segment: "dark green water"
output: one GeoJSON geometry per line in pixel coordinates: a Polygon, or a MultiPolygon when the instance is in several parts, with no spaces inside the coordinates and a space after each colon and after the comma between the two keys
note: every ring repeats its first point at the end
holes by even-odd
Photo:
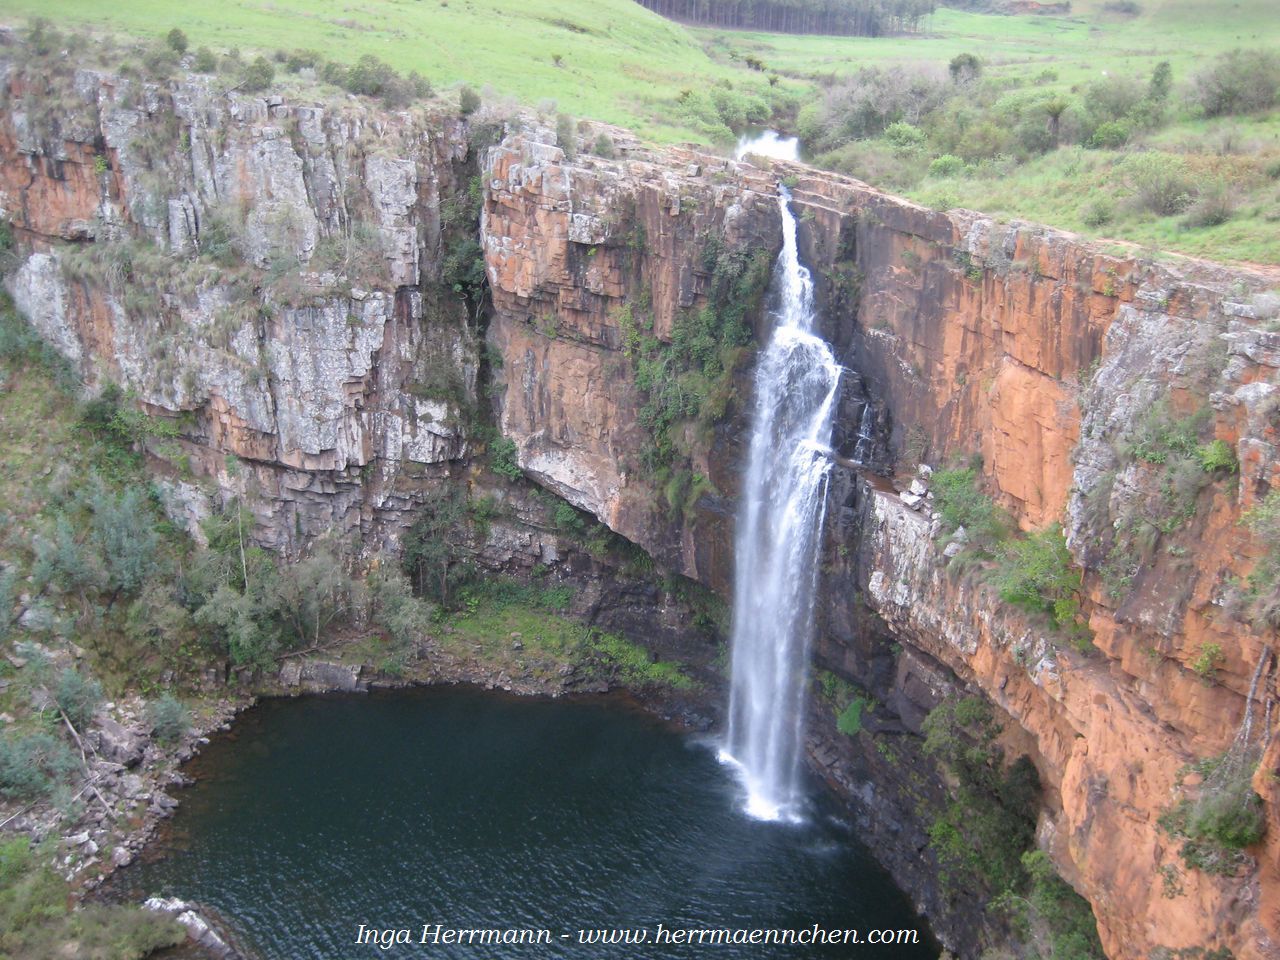
{"type": "Polygon", "coordinates": [[[238,936],[268,960],[363,957],[787,957],[936,958],[922,921],[846,830],[817,810],[806,825],[786,826],[751,821],[738,812],[738,786],[709,749],[617,700],[556,701],[513,698],[464,689],[430,689],[350,697],[319,697],[268,702],[239,719],[233,736],[215,741],[191,767],[197,779],[152,858],[123,872],[118,880],[133,893],[162,893],[209,904],[231,921],[238,936]],[[660,922],[668,928],[799,928],[918,928],[919,945],[577,945],[578,930],[609,927],[646,928],[653,938],[660,922]],[[411,928],[416,940],[424,923],[463,928],[546,928],[553,936],[551,945],[401,945],[385,950],[355,943],[361,923],[376,928],[411,928]]]}

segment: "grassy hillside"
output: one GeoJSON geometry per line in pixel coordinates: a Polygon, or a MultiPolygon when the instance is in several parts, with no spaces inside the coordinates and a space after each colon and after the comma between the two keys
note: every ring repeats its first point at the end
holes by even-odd
{"type": "MultiPolygon", "coordinates": [[[[923,117],[907,113],[907,140],[883,140],[884,127],[810,137],[815,162],[940,207],[965,206],[1001,217],[1032,219],[1091,235],[1142,244],[1152,253],[1175,252],[1227,261],[1280,265],[1280,112],[1274,109],[1208,118],[1189,98],[1196,77],[1227,50],[1280,50],[1280,22],[1272,0],[1138,0],[1137,13],[1117,13],[1115,0],[1077,0],[1070,16],[995,16],[940,7],[918,34],[879,38],[785,35],[691,28],[662,19],[631,0],[247,0],[176,5],[160,0],[59,0],[58,26],[85,26],[154,40],[174,25],[189,34],[191,46],[267,54],[305,49],[348,63],[371,53],[400,71],[418,70],[439,89],[466,82],[487,96],[626,126],[654,142],[695,141],[726,148],[745,123],[765,121],[809,132],[804,115],[820,112],[868,67],[945,82],[952,58],[971,54],[981,60],[981,77],[923,117]],[[1053,98],[1068,105],[1067,118],[1083,114],[1093,87],[1108,83],[1145,89],[1161,63],[1168,63],[1172,82],[1158,119],[1132,123],[1121,141],[1089,143],[1086,131],[1027,146],[1026,129],[1053,98]],[[1162,211],[1135,204],[1133,153],[1158,151],[1186,200],[1162,211]],[[962,136],[965,123],[981,127],[986,139],[962,136]],[[958,155],[958,162],[934,166],[935,159],[958,155]]],[[[0,20],[17,23],[56,12],[40,0],[0,0],[0,20]]],[[[277,70],[276,83],[309,83],[277,70]]]]}
{"type": "Polygon", "coordinates": [[[927,62],[945,65],[956,54],[972,51],[986,61],[993,76],[1017,77],[1049,66],[1059,75],[1055,85],[1065,88],[1094,78],[1104,71],[1148,74],[1159,60],[1170,60],[1176,73],[1186,73],[1190,68],[1234,47],[1280,44],[1280,20],[1273,0],[1242,0],[1220,3],[1215,0],[1140,0],[1143,12],[1135,17],[1104,13],[1102,0],[1087,3],[1076,0],[1072,16],[994,16],[939,7],[922,34],[880,38],[822,37],[698,30],[699,35],[717,47],[732,47],[761,56],[771,68],[792,76],[810,77],[853,72],[871,62],[927,62]]]}
{"type": "Polygon", "coordinates": [[[197,0],[179,5],[165,0],[61,0],[54,6],[40,0],[0,0],[0,19],[19,24],[34,16],[56,18],[58,26],[83,25],[155,38],[174,26],[188,33],[192,48],[205,44],[218,51],[234,47],[249,51],[309,49],[348,63],[371,53],[402,71],[417,70],[439,87],[460,83],[514,97],[531,106],[550,99],[571,114],[623,125],[660,142],[702,138],[672,112],[681,91],[722,79],[759,93],[769,87],[762,73],[712,59],[687,29],[648,11],[632,0],[295,0],[197,0]]]}
{"type": "Polygon", "coordinates": [[[1174,252],[1220,260],[1272,265],[1280,263],[1280,114],[1275,107],[1208,117],[1194,98],[1198,76],[1227,52],[1240,48],[1273,51],[1280,47],[1280,21],[1272,0],[1218,3],[1207,0],[1141,0],[1136,16],[1107,11],[1105,0],[1080,0],[1069,17],[993,16],[940,8],[923,37],[869,38],[803,37],[699,30],[710,51],[725,62],[752,56],[789,79],[813,84],[823,91],[813,129],[825,129],[814,160],[941,208],[961,205],[1002,217],[1036,220],[1091,235],[1142,244],[1153,253],[1174,252]],[[1091,91],[1107,85],[1146,92],[1160,63],[1168,63],[1172,84],[1156,118],[1124,119],[1123,142],[1088,141],[1089,129],[1075,138],[1055,134],[1053,144],[1027,144],[1046,128],[1044,106],[1055,99],[1078,128],[1085,125],[1091,91]],[[827,107],[871,68],[945,88],[915,116],[900,117],[913,129],[838,131],[841,106],[827,107]],[[1173,196],[1164,211],[1140,204],[1140,176],[1153,172],[1166,181],[1173,196]],[[981,76],[946,95],[950,62],[969,54],[981,60],[981,76]],[[1135,153],[1157,153],[1161,170],[1138,170],[1135,153]],[[963,134],[965,123],[982,135],[963,134]],[[1023,122],[1022,138],[1010,134],[1023,122]]]}

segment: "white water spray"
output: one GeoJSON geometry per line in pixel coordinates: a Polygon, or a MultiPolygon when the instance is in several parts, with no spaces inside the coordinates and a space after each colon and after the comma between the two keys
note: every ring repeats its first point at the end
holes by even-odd
{"type": "Polygon", "coordinates": [[[748,465],[737,523],[729,733],[720,757],[739,769],[747,791],[746,809],[749,815],[768,820],[795,820],[800,816],[799,760],[802,743],[805,668],[812,635],[819,535],[825,510],[832,427],[840,370],[828,345],[814,333],[813,288],[808,270],[799,264],[795,220],[788,206],[789,191],[779,188],[784,242],[773,276],[775,331],[759,359],[755,379],[756,399],[748,465]]]}

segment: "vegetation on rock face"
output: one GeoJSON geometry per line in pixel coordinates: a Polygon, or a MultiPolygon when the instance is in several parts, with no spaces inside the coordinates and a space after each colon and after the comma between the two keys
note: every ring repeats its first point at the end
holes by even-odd
{"type": "Polygon", "coordinates": [[[726,248],[718,236],[705,236],[701,264],[709,276],[706,305],[698,310],[685,311],[676,318],[669,343],[658,339],[652,332],[652,316],[646,299],[626,305],[617,318],[624,353],[633,367],[636,385],[644,397],[638,418],[650,434],[650,444],[639,453],[640,466],[654,478],[655,486],[664,491],[673,518],[678,519],[710,485],[706,478],[692,472],[690,464],[695,448],[709,448],[713,425],[724,416],[733,395],[733,379],[749,353],[750,330],[748,324],[760,309],[770,274],[771,262],[768,252],[726,248]]]}
{"type": "Polygon", "coordinates": [[[1266,545],[1266,552],[1255,566],[1248,579],[1246,597],[1252,619],[1257,625],[1272,628],[1280,628],[1280,490],[1271,490],[1263,500],[1245,515],[1244,521],[1260,542],[1266,545]]]}
{"type": "Polygon", "coordinates": [[[568,666],[579,679],[619,684],[635,689],[653,688],[690,689],[695,683],[676,663],[653,658],[644,648],[618,635],[582,625],[567,615],[573,591],[567,586],[545,587],[498,577],[471,580],[457,590],[458,607],[444,619],[449,629],[444,642],[463,656],[472,656],[488,665],[550,678],[563,676],[562,670],[568,666]]]}
{"type": "Polygon", "coordinates": [[[1055,525],[1014,541],[1003,546],[991,579],[1001,600],[1047,615],[1055,629],[1074,631],[1079,629],[1080,608],[1079,597],[1082,585],[1082,573],[1069,552],[1060,526],[1055,525]]]}
{"type": "Polygon", "coordinates": [[[1089,630],[1082,621],[1080,602],[1083,574],[1067,548],[1062,529],[1058,524],[1024,535],[1017,534],[1011,520],[979,486],[979,471],[974,467],[935,470],[930,479],[943,535],[963,536],[957,541],[963,549],[952,562],[959,568],[975,562],[988,562],[986,577],[1002,601],[1044,616],[1053,630],[1072,639],[1082,648],[1088,645],[1089,630]]]}
{"type": "Polygon", "coordinates": [[[1173,837],[1182,841],[1180,854],[1186,867],[1218,875],[1236,875],[1252,861],[1244,850],[1259,843],[1265,834],[1266,823],[1262,800],[1253,790],[1252,778],[1258,764],[1259,752],[1255,746],[1237,745],[1220,756],[1208,758],[1184,769],[1178,781],[1180,796],[1160,817],[1160,826],[1173,837]],[[1190,774],[1198,775],[1200,782],[1196,787],[1183,786],[1183,778],[1190,774]]]}
{"type": "Polygon", "coordinates": [[[952,533],[963,527],[970,541],[983,551],[989,551],[1009,533],[1011,522],[1007,515],[995,505],[994,500],[979,489],[979,476],[976,468],[953,468],[934,471],[930,479],[944,533],[952,533]]]}
{"type": "Polygon", "coordinates": [[[819,692],[831,708],[836,720],[836,728],[838,732],[851,737],[857,736],[863,729],[864,716],[875,711],[877,706],[876,701],[862,692],[853,684],[827,670],[821,670],[816,675],[819,692]]]}
{"type": "Polygon", "coordinates": [[[941,702],[924,720],[924,753],[938,760],[954,782],[949,805],[938,811],[929,829],[930,848],[938,860],[943,890],[984,889],[1007,915],[1017,935],[1040,948],[1040,955],[1073,960],[1100,960],[1104,957],[1089,904],[1057,876],[1044,853],[1033,849],[1041,783],[1035,768],[1026,755],[1006,766],[1003,748],[996,742],[1002,728],[989,704],[978,696],[941,702]]]}

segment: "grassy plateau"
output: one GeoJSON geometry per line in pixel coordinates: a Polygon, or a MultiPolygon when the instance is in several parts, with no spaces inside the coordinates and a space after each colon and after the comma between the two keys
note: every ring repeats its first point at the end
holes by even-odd
{"type": "MultiPolygon", "coordinates": [[[[1198,77],[1230,50],[1280,50],[1280,20],[1273,0],[1142,0],[1136,3],[1077,0],[1067,15],[998,15],[940,6],[916,33],[874,38],[771,34],[691,27],[665,20],[630,0],[206,0],[177,5],[159,0],[62,0],[53,8],[42,0],[0,0],[0,19],[19,26],[35,16],[54,17],[59,28],[80,28],[153,40],[177,26],[198,46],[250,55],[307,49],[348,64],[370,53],[401,72],[418,71],[440,91],[465,83],[483,92],[486,103],[509,102],[625,126],[655,143],[693,141],[724,150],[748,123],[767,123],[801,132],[815,162],[941,208],[964,206],[1000,217],[1029,219],[1099,237],[1142,244],[1150,255],[1178,253],[1230,262],[1280,265],[1280,117],[1275,103],[1215,114],[1196,99],[1198,77]],[[911,108],[853,132],[841,129],[839,95],[869,69],[898,70],[945,84],[954,58],[972,55],[980,64],[976,75],[917,115],[911,108]],[[1154,151],[1178,169],[1172,189],[1186,187],[1161,210],[1131,201],[1140,190],[1129,157],[1154,151]],[[1144,89],[1167,63],[1166,92],[1157,110],[1135,118],[1089,100],[1091,88],[1101,84],[1144,89]],[[1035,135],[1036,111],[1056,98],[1065,106],[1066,134],[1053,125],[1052,143],[1010,135],[1018,123],[1035,135]]],[[[307,82],[277,71],[277,84],[307,82]]]]}

